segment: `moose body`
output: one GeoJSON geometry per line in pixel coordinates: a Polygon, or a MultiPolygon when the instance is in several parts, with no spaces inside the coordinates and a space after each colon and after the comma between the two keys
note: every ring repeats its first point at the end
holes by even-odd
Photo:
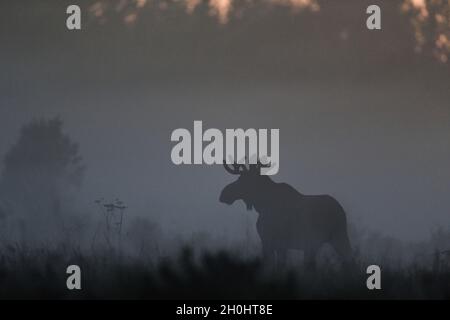
{"type": "Polygon", "coordinates": [[[276,183],[267,176],[263,176],[259,174],[260,165],[250,165],[250,169],[243,169],[242,165],[235,165],[233,170],[226,166],[228,172],[239,175],[238,179],[224,188],[220,196],[220,201],[227,204],[231,204],[237,200],[243,200],[247,205],[247,209],[255,209],[259,215],[256,227],[262,243],[264,258],[276,257],[278,261],[284,260],[288,249],[304,250],[306,263],[313,268],[316,254],[322,244],[329,243],[346,262],[351,258],[351,249],[347,231],[346,215],[341,205],[332,197],[328,195],[303,195],[286,183],[276,183]]]}

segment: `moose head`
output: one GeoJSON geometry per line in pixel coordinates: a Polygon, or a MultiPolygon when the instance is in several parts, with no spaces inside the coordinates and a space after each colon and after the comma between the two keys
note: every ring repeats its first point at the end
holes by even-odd
{"type": "Polygon", "coordinates": [[[256,164],[251,164],[247,165],[234,163],[229,166],[224,160],[223,165],[228,173],[239,176],[237,180],[227,185],[222,191],[220,197],[219,201],[230,205],[237,200],[244,200],[248,210],[252,209],[255,202],[260,195],[261,186],[267,181],[265,180],[271,180],[266,176],[260,174],[261,168],[267,168],[271,166],[270,164],[263,164],[258,160],[256,164]]]}

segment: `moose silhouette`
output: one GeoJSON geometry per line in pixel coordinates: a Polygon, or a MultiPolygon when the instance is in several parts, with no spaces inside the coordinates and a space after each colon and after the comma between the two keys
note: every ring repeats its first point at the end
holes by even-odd
{"type": "Polygon", "coordinates": [[[228,173],[239,176],[237,180],[225,186],[220,195],[220,202],[230,205],[237,200],[243,200],[248,210],[255,209],[259,214],[256,226],[262,243],[263,254],[264,260],[275,261],[277,265],[284,265],[288,249],[303,250],[305,258],[306,268],[315,269],[316,265],[316,255],[321,246],[326,243],[332,246],[345,263],[351,262],[352,251],[347,232],[346,215],[341,205],[332,197],[328,195],[303,195],[286,183],[276,183],[268,176],[260,174],[260,169],[268,165],[264,165],[258,160],[256,164],[235,164],[227,165],[224,160],[223,166],[228,173]]]}

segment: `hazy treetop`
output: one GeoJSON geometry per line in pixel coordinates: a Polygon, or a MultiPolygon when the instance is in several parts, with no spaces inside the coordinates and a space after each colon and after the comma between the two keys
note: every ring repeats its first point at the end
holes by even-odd
{"type": "Polygon", "coordinates": [[[83,169],[81,162],[81,158],[78,153],[79,149],[78,144],[72,141],[69,136],[63,133],[62,129],[63,121],[57,117],[49,120],[42,119],[38,120],[34,120],[22,127],[17,141],[6,154],[3,161],[4,165],[3,179],[7,179],[17,175],[45,173],[57,177],[63,176],[70,184],[78,185],[81,181],[83,169]]]}

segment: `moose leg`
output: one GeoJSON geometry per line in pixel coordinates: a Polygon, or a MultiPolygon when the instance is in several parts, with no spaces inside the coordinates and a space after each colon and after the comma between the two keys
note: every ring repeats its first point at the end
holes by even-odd
{"type": "Polygon", "coordinates": [[[275,256],[275,250],[271,247],[263,244],[262,249],[262,255],[264,264],[268,265],[269,266],[273,264],[276,257],[275,256]]]}
{"type": "Polygon", "coordinates": [[[317,250],[312,248],[311,248],[304,250],[304,258],[305,270],[307,271],[314,272],[316,269],[316,254],[317,250]]]}
{"type": "Polygon", "coordinates": [[[276,254],[277,252],[276,261],[276,266],[277,270],[281,271],[285,269],[287,262],[287,250],[285,249],[277,249],[276,254]]]}
{"type": "Polygon", "coordinates": [[[340,236],[336,238],[332,245],[341,259],[342,260],[344,269],[348,270],[350,268],[355,266],[353,259],[351,246],[347,234],[341,234],[340,236]]]}

